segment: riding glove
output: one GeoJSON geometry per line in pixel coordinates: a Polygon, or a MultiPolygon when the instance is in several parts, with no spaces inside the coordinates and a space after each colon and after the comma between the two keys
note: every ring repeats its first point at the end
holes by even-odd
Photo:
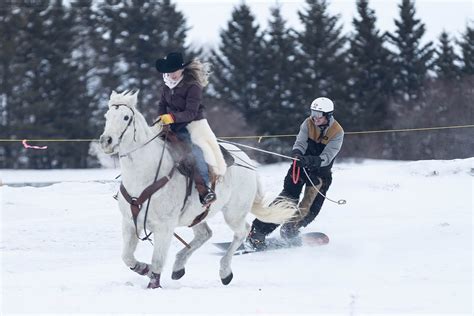
{"type": "Polygon", "coordinates": [[[172,114],[162,114],[164,115],[160,115],[161,122],[165,125],[171,124],[175,122],[174,117],[172,114]]]}

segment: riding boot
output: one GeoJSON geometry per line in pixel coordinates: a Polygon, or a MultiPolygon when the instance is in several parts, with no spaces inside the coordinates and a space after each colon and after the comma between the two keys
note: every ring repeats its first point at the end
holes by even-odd
{"type": "Polygon", "coordinates": [[[200,201],[203,206],[207,206],[212,203],[217,199],[217,197],[213,189],[212,189],[205,183],[204,182],[200,174],[196,171],[194,174],[195,186],[199,194],[200,201]]]}

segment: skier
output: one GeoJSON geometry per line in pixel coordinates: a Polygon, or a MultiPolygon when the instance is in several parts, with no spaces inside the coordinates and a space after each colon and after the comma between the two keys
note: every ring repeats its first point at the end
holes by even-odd
{"type": "MultiPolygon", "coordinates": [[[[319,213],[325,199],[318,191],[325,195],[331,185],[332,179],[331,169],[335,158],[342,146],[344,134],[343,127],[333,118],[334,104],[328,97],[318,97],[310,104],[311,115],[302,123],[292,150],[292,156],[297,159],[296,165],[291,166],[284,180],[283,190],[277,198],[289,198],[297,204],[304,185],[306,185],[304,198],[299,205],[300,212],[294,221],[283,224],[280,230],[281,236],[291,242],[299,242],[299,230],[312,222],[319,213]],[[310,180],[302,170],[298,179],[297,167],[304,168],[310,177],[310,180]]],[[[267,223],[255,219],[252,224],[251,230],[246,241],[247,246],[256,250],[265,250],[265,237],[275,230],[278,226],[277,224],[267,223]]]]}

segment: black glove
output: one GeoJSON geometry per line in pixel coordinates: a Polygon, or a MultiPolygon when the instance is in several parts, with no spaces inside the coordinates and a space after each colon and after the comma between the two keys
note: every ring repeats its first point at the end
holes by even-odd
{"type": "Polygon", "coordinates": [[[293,149],[291,153],[291,156],[295,158],[299,158],[299,157],[303,156],[303,154],[300,150],[296,149],[293,149]]]}
{"type": "Polygon", "coordinates": [[[299,161],[297,161],[297,166],[301,167],[314,168],[319,168],[321,165],[322,159],[318,156],[301,156],[297,159],[299,159],[299,161]]]}

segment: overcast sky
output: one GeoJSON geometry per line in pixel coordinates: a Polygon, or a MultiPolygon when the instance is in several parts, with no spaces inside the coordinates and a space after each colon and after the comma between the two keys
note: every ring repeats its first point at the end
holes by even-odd
{"type": "MultiPolygon", "coordinates": [[[[233,7],[243,0],[176,0],[177,8],[183,12],[187,19],[188,26],[192,27],[188,34],[188,42],[197,45],[216,45],[219,41],[219,31],[227,26],[233,7]]],[[[425,41],[436,40],[444,28],[451,34],[459,37],[465,30],[467,22],[474,20],[473,0],[416,0],[416,17],[421,19],[426,26],[425,41]]],[[[281,5],[283,14],[289,25],[297,29],[302,29],[297,13],[300,9],[305,8],[305,0],[246,0],[261,27],[266,27],[270,14],[269,9],[277,3],[281,5]]],[[[399,17],[399,10],[398,6],[401,0],[369,0],[369,6],[376,11],[378,27],[383,31],[394,31],[394,19],[399,17]]],[[[351,21],[356,13],[355,0],[329,0],[329,9],[332,14],[340,14],[345,33],[352,31],[351,21]]]]}

